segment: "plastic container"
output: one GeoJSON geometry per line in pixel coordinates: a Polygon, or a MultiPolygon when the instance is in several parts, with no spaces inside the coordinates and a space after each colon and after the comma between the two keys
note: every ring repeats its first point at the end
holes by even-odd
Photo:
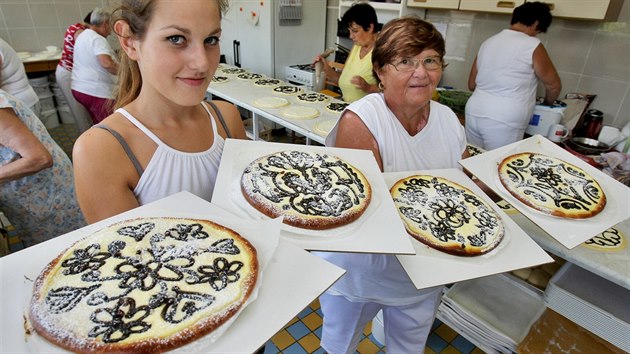
{"type": "Polygon", "coordinates": [[[48,93],[40,95],[37,96],[39,96],[39,100],[41,107],[41,112],[46,111],[55,110],[55,105],[54,96],[52,92],[48,92],[48,93]]]}
{"type": "Polygon", "coordinates": [[[547,136],[550,127],[554,124],[560,123],[566,109],[566,103],[556,104],[551,106],[547,105],[537,104],[534,108],[533,114],[528,126],[524,132],[532,136],[538,134],[543,136],[547,136]]]}
{"type": "Polygon", "coordinates": [[[39,97],[45,96],[51,93],[50,86],[48,79],[48,76],[42,76],[44,77],[33,78],[28,80],[30,85],[34,90],[38,96],[39,97]]]}
{"type": "Polygon", "coordinates": [[[57,110],[53,108],[54,109],[50,110],[42,111],[39,118],[47,129],[51,129],[59,126],[59,120],[57,112],[57,110]]]}
{"type": "Polygon", "coordinates": [[[57,111],[59,115],[60,120],[62,124],[74,124],[76,123],[73,115],[68,105],[59,105],[61,106],[57,106],[57,111]]]}
{"type": "Polygon", "coordinates": [[[67,105],[67,102],[63,93],[59,87],[52,86],[52,91],[53,93],[58,106],[67,105]]]}

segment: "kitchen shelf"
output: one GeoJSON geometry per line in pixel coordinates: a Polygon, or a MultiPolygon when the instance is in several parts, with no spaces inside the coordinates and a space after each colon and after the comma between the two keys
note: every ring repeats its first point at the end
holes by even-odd
{"type": "Polygon", "coordinates": [[[478,347],[488,353],[494,353],[515,352],[519,343],[524,339],[533,323],[538,319],[545,309],[542,291],[523,281],[507,273],[503,273],[456,283],[445,291],[436,317],[461,334],[478,347]],[[511,316],[504,316],[509,312],[511,316]]]}
{"type": "MultiPolygon", "coordinates": [[[[403,4],[399,3],[395,3],[377,2],[370,1],[368,2],[375,10],[394,11],[399,12],[403,4]]],[[[340,6],[347,7],[349,7],[353,5],[356,1],[351,1],[344,0],[340,1],[340,6]]]]}
{"type": "Polygon", "coordinates": [[[630,290],[624,288],[590,272],[567,262],[552,278],[545,293],[545,305],[577,324],[625,351],[630,353],[630,301],[630,290]]]}

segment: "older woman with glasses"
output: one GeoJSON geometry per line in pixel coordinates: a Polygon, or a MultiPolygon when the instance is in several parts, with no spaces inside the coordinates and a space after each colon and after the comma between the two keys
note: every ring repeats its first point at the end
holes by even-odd
{"type": "MultiPolygon", "coordinates": [[[[467,156],[465,133],[454,112],[444,105],[431,100],[432,93],[440,80],[444,66],[445,42],[433,25],[418,18],[400,18],[386,24],[377,39],[372,58],[374,70],[378,78],[381,92],[368,95],[348,106],[326,140],[327,146],[371,150],[382,171],[387,172],[452,168],[459,168],[458,161],[467,156]]],[[[423,351],[441,298],[442,286],[417,290],[394,255],[327,253],[317,254],[348,271],[327,293],[320,297],[324,319],[322,346],[329,353],[351,353],[356,350],[362,328],[382,309],[385,329],[385,344],[389,353],[415,353],[423,351]]]]}

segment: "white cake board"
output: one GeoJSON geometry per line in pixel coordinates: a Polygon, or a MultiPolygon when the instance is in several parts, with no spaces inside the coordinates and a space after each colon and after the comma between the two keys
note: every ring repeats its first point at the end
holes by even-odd
{"type": "MultiPolygon", "coordinates": [[[[51,260],[76,241],[116,221],[145,216],[167,215],[177,217],[188,215],[207,218],[211,220],[219,219],[231,228],[255,243],[256,233],[263,235],[280,227],[278,221],[266,221],[268,232],[263,232],[259,224],[236,218],[230,213],[187,192],[182,192],[154,202],[17,252],[0,259],[0,320],[2,331],[0,337],[0,353],[48,352],[53,353],[67,353],[34,334],[25,335],[23,315],[31,297],[31,288],[22,284],[31,282],[51,260]]],[[[221,337],[213,343],[205,345],[203,337],[192,343],[190,348],[208,353],[243,352],[254,352],[331,285],[343,274],[343,270],[280,239],[275,250],[267,263],[258,292],[257,298],[246,307],[221,337]],[[278,289],[286,288],[290,284],[292,291],[286,296],[278,294],[278,289]]]]}
{"type": "Polygon", "coordinates": [[[509,217],[493,202],[481,190],[471,179],[458,169],[433,170],[389,173],[384,174],[387,185],[391,187],[399,180],[408,176],[421,174],[442,177],[459,184],[469,189],[489,204],[496,212],[504,223],[505,235],[501,243],[492,251],[483,255],[472,257],[465,257],[453,255],[434,249],[408,236],[412,240],[417,255],[398,255],[397,257],[415,285],[419,289],[461,281],[533,266],[545,263],[554,262],[552,258],[517,226],[515,222],[509,217]]]}
{"type": "Polygon", "coordinates": [[[226,142],[213,196],[212,202],[244,218],[255,219],[265,219],[269,218],[251,207],[242,195],[240,188],[240,180],[243,171],[250,163],[260,157],[273,153],[286,150],[296,150],[330,154],[342,158],[360,170],[367,177],[372,189],[372,199],[369,206],[361,217],[348,225],[326,230],[307,230],[285,225],[281,232],[281,237],[306,250],[396,254],[415,254],[413,247],[396,212],[387,187],[371,151],[300,145],[228,139],[226,142]]]}
{"type": "Polygon", "coordinates": [[[506,201],[568,249],[575,247],[612,226],[630,217],[630,188],[624,185],[538,134],[530,138],[462,160],[459,163],[506,201]],[[601,186],[606,196],[607,202],[605,208],[598,214],[588,219],[573,219],[550,216],[542,213],[527,206],[518,200],[505,190],[498,177],[497,167],[503,159],[511,155],[522,152],[531,152],[543,154],[563,160],[582,169],[593,177],[601,186]]]}

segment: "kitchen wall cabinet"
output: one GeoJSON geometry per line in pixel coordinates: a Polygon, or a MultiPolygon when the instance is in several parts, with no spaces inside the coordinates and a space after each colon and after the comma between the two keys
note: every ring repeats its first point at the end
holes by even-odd
{"type": "Polygon", "coordinates": [[[605,19],[611,4],[611,0],[555,0],[553,1],[545,1],[545,3],[549,4],[551,8],[551,12],[554,17],[601,20],[605,19]]]}
{"type": "MultiPolygon", "coordinates": [[[[555,17],[592,20],[614,20],[618,15],[622,3],[618,0],[554,0],[544,2],[550,5],[552,14],[555,17]]],[[[537,1],[535,0],[406,0],[406,6],[410,8],[435,9],[445,9],[494,13],[502,13],[511,14],[515,8],[526,2],[537,1]]]]}
{"type": "MultiPolygon", "coordinates": [[[[376,11],[379,23],[384,24],[391,20],[402,16],[415,15],[422,17],[424,17],[424,10],[417,8],[410,8],[403,3],[407,0],[401,0],[401,3],[374,2],[375,1],[359,1],[339,0],[339,18],[341,18],[346,11],[356,2],[368,2],[376,11]]],[[[435,2],[437,0],[430,0],[431,2],[435,2]]],[[[445,0],[438,0],[438,2],[442,2],[445,0]]],[[[450,2],[454,0],[446,0],[450,2]]]]}
{"type": "Polygon", "coordinates": [[[407,6],[410,7],[423,8],[446,9],[450,9],[455,10],[459,9],[460,4],[460,0],[407,0],[407,6]]]}
{"type": "Polygon", "coordinates": [[[460,0],[459,10],[470,11],[476,11],[492,13],[502,13],[511,14],[515,8],[525,3],[525,0],[460,0]]]}

